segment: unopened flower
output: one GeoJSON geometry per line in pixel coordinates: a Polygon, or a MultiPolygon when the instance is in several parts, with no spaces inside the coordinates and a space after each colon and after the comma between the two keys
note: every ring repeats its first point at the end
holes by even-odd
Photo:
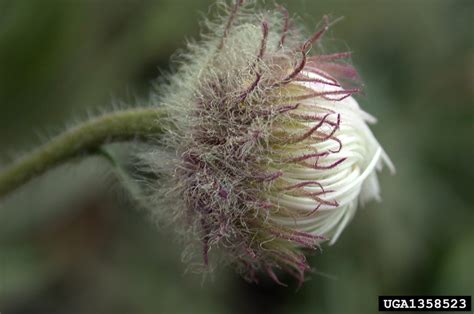
{"type": "Polygon", "coordinates": [[[200,43],[191,43],[176,74],[172,75],[167,90],[161,100],[168,112],[168,118],[172,126],[162,142],[169,150],[169,155],[153,151],[143,156],[143,165],[158,176],[160,184],[153,185],[150,194],[153,206],[161,211],[172,211],[175,221],[184,226],[184,234],[200,244],[205,265],[211,264],[210,255],[215,252],[222,252],[226,260],[236,265],[247,279],[255,281],[257,272],[263,271],[279,283],[275,270],[287,271],[302,281],[309,268],[304,253],[308,250],[315,250],[324,240],[334,243],[355,213],[359,203],[379,198],[379,188],[375,171],[385,162],[393,167],[367,125],[376,120],[363,111],[352,96],[358,91],[356,70],[344,61],[350,57],[349,53],[317,54],[316,47],[330,25],[326,17],[320,30],[307,38],[283,8],[257,13],[240,0],[233,6],[220,5],[226,12],[220,21],[206,25],[208,29],[200,43]]]}

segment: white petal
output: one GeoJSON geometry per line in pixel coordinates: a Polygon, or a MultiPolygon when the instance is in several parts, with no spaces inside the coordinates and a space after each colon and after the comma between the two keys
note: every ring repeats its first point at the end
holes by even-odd
{"type": "MultiPolygon", "coordinates": [[[[335,101],[319,98],[303,100],[303,109],[298,109],[300,113],[309,114],[324,113],[326,109],[340,114],[341,120],[340,128],[334,134],[343,145],[339,152],[328,154],[321,163],[330,164],[336,162],[342,158],[346,158],[343,162],[329,169],[315,169],[292,163],[281,178],[291,185],[312,181],[316,181],[322,185],[325,191],[334,191],[320,196],[324,200],[337,200],[338,206],[322,204],[316,212],[315,208],[319,205],[318,201],[308,197],[291,195],[292,191],[284,192],[270,197],[271,201],[286,209],[295,211],[295,217],[289,217],[276,213],[270,219],[284,226],[302,231],[330,237],[330,244],[334,243],[356,213],[358,203],[364,204],[371,200],[380,200],[380,191],[376,171],[380,169],[383,164],[387,164],[391,171],[395,171],[393,165],[366,123],[375,123],[376,119],[361,109],[354,97],[349,97],[341,101],[335,101]],[[305,211],[308,215],[296,215],[297,211],[305,211]]],[[[338,151],[340,144],[332,139],[321,142],[316,142],[310,146],[319,152],[326,151],[338,151]]],[[[330,91],[340,91],[342,88],[317,82],[300,82],[300,84],[317,92],[330,91]]],[[[315,184],[302,187],[305,192],[321,192],[321,188],[315,184]]],[[[313,73],[303,72],[306,77],[327,81],[325,78],[313,73]]],[[[314,126],[319,122],[307,122],[308,129],[314,126]]],[[[316,158],[303,161],[309,164],[316,162],[316,158]]],[[[300,151],[299,155],[308,154],[310,150],[300,151]]],[[[341,97],[337,94],[335,98],[341,97]]]]}

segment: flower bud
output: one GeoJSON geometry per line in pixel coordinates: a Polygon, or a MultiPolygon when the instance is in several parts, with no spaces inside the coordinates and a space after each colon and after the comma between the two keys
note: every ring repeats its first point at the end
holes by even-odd
{"type": "Polygon", "coordinates": [[[152,152],[143,158],[143,163],[160,177],[160,185],[153,189],[151,195],[155,209],[172,210],[174,220],[183,226],[188,239],[197,239],[202,249],[204,264],[210,265],[210,253],[219,252],[250,280],[256,280],[256,273],[263,271],[279,283],[275,270],[281,269],[303,281],[305,273],[310,270],[304,253],[318,248],[322,241],[335,242],[356,212],[358,203],[380,198],[376,171],[384,162],[393,167],[367,125],[376,120],[360,108],[353,95],[359,91],[357,71],[345,61],[351,56],[347,53],[317,54],[315,49],[330,25],[326,17],[320,30],[306,38],[285,10],[279,7],[272,11],[257,12],[238,1],[232,6],[220,5],[228,12],[216,23],[207,22],[208,29],[200,43],[189,43],[189,52],[182,55],[181,66],[170,79],[168,88],[161,100],[167,110],[173,128],[169,130],[162,143],[171,152],[165,163],[161,152],[152,152]]]}

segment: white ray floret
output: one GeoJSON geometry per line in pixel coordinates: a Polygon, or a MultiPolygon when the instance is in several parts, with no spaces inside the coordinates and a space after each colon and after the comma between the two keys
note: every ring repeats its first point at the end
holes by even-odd
{"type": "MultiPolygon", "coordinates": [[[[341,100],[335,100],[339,95],[333,95],[323,99],[319,97],[308,99],[303,101],[304,108],[299,111],[305,114],[313,114],[322,108],[333,111],[340,114],[341,123],[339,128],[334,135],[342,144],[340,151],[329,155],[324,161],[328,163],[334,162],[342,158],[346,158],[343,162],[330,169],[314,169],[296,165],[284,172],[282,179],[292,185],[315,181],[321,184],[324,189],[333,192],[327,193],[327,197],[337,202],[337,206],[322,204],[310,197],[290,195],[290,193],[281,193],[270,198],[279,206],[288,210],[303,211],[309,214],[290,217],[276,214],[271,218],[283,226],[297,230],[325,236],[333,244],[353,217],[359,204],[372,200],[379,200],[379,186],[376,173],[384,163],[394,172],[394,167],[368,126],[368,123],[375,123],[376,119],[361,109],[356,101],[352,96],[341,100]]],[[[315,92],[342,91],[341,87],[333,86],[316,82],[299,82],[303,86],[315,92]]],[[[339,145],[336,141],[324,141],[311,144],[317,151],[337,150],[339,145]]],[[[307,185],[302,190],[309,192],[319,192],[321,188],[315,185],[307,185]]],[[[309,72],[302,72],[306,76],[312,79],[327,80],[323,77],[309,72]]],[[[307,127],[313,127],[317,122],[309,122],[307,127]]]]}

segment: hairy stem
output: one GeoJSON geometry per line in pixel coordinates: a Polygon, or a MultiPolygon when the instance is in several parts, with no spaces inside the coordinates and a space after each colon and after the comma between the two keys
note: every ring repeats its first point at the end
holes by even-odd
{"type": "Polygon", "coordinates": [[[55,137],[35,150],[19,159],[0,173],[0,199],[31,179],[64,162],[76,157],[95,153],[100,146],[106,143],[139,139],[151,139],[161,134],[164,130],[162,120],[164,112],[155,108],[142,108],[136,109],[112,112],[92,119],[74,127],[55,137]]]}

